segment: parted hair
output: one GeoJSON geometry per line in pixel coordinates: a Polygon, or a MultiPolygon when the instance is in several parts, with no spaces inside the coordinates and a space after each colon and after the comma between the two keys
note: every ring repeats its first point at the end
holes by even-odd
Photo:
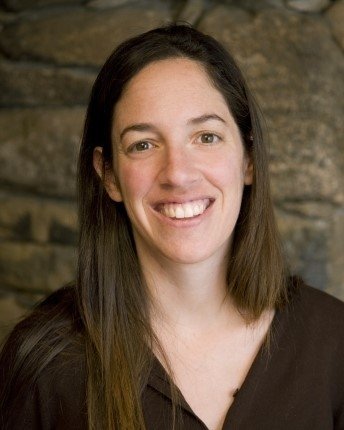
{"type": "MultiPolygon", "coordinates": [[[[116,166],[116,153],[112,136],[114,109],[129,81],[147,65],[164,59],[183,58],[193,60],[203,67],[215,88],[222,94],[239,129],[244,149],[253,162],[253,184],[245,186],[239,215],[233,235],[232,247],[227,266],[227,292],[248,322],[256,321],[265,309],[282,307],[288,300],[287,273],[275,221],[270,192],[268,168],[268,157],[260,112],[240,70],[227,50],[213,38],[185,24],[170,24],[144,33],[121,43],[106,61],[94,83],[88,106],[78,165],[79,242],[77,278],[63,304],[48,306],[44,302],[13,332],[3,350],[4,356],[7,345],[18,342],[17,355],[1,396],[4,405],[22,384],[32,382],[53,357],[60,353],[68,343],[78,339],[85,351],[87,371],[87,408],[89,429],[120,430],[136,430],[145,428],[141,399],[152,364],[152,350],[155,346],[169,362],[150,324],[149,313],[150,296],[139,264],[132,232],[132,227],[123,203],[114,202],[107,194],[103,178],[99,178],[93,167],[93,153],[96,146],[103,147],[104,173],[108,166],[116,166]],[[42,346],[38,352],[30,339],[40,339],[42,346]],[[27,346],[22,347],[24,326],[27,346]]],[[[168,365],[174,409],[173,417],[178,415],[178,393],[173,383],[173,373],[168,365]]],[[[178,418],[173,423],[173,428],[178,428],[178,418]]]]}

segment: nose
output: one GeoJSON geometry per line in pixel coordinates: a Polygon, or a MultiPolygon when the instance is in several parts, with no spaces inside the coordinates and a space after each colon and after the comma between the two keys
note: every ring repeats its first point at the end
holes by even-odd
{"type": "Polygon", "coordinates": [[[172,188],[188,188],[196,183],[200,180],[201,174],[195,158],[192,154],[192,150],[183,149],[174,147],[167,149],[164,152],[159,178],[161,186],[172,188]]]}

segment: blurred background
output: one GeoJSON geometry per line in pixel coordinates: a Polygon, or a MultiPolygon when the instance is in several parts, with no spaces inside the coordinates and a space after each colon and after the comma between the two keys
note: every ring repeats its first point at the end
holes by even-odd
{"type": "Polygon", "coordinates": [[[77,228],[75,194],[76,160],[87,102],[92,84],[101,65],[117,44],[128,37],[173,20],[188,21],[201,30],[216,37],[234,54],[262,108],[269,132],[273,198],[285,250],[293,272],[303,276],[307,282],[344,300],[344,84],[344,1],[308,0],[247,0],[237,1],[183,0],[177,1],[81,0],[0,0],[0,339],[35,302],[74,278],[76,257],[77,228]]]}

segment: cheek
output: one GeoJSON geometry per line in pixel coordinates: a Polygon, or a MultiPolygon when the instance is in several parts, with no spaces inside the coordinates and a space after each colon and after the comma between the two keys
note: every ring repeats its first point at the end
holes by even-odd
{"type": "Polygon", "coordinates": [[[238,157],[223,157],[222,160],[218,160],[216,164],[211,167],[210,173],[213,177],[217,184],[220,188],[228,190],[232,192],[237,192],[241,193],[244,183],[244,176],[243,161],[238,157]]]}
{"type": "Polygon", "coordinates": [[[129,204],[132,203],[127,200],[137,199],[145,196],[151,186],[152,180],[148,171],[143,166],[138,163],[137,166],[130,164],[131,165],[124,163],[119,166],[119,180],[124,201],[129,204]]]}

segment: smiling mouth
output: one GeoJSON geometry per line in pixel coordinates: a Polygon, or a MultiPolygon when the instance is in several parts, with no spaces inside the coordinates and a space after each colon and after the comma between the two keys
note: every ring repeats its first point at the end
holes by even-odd
{"type": "Polygon", "coordinates": [[[214,200],[208,198],[204,199],[192,201],[182,203],[172,203],[160,204],[157,209],[161,214],[169,218],[176,219],[180,219],[193,218],[202,214],[203,214],[206,209],[212,204],[214,200]]]}

